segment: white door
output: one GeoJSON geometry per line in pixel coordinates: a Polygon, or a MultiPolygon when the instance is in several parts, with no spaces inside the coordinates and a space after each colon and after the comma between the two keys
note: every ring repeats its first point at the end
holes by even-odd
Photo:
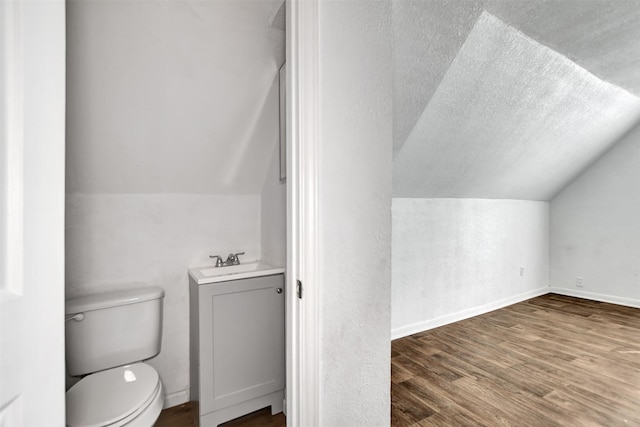
{"type": "Polygon", "coordinates": [[[64,350],[64,165],[65,85],[65,10],[63,1],[37,1],[1,0],[0,5],[0,296],[0,427],[40,426],[61,426],[65,425],[64,350]]]}

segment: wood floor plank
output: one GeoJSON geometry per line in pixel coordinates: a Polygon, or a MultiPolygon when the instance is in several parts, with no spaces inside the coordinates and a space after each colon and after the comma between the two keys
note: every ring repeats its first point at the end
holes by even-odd
{"type": "Polygon", "coordinates": [[[234,420],[221,424],[220,427],[285,427],[285,417],[283,413],[280,413],[275,415],[271,415],[271,408],[264,408],[234,420]]]}
{"type": "Polygon", "coordinates": [[[437,412],[428,403],[418,397],[419,396],[403,383],[398,383],[392,389],[392,407],[397,419],[395,424],[409,426],[429,417],[437,412]]]}
{"type": "MultiPolygon", "coordinates": [[[[220,427],[285,427],[286,421],[283,412],[272,416],[269,408],[264,408],[231,421],[221,424],[220,427]]],[[[184,404],[169,408],[162,411],[159,418],[153,427],[195,427],[193,415],[194,408],[190,401],[184,404]]]]}
{"type": "Polygon", "coordinates": [[[440,427],[450,425],[454,425],[458,427],[490,427],[481,421],[474,418],[464,411],[464,409],[456,405],[455,407],[450,407],[439,413],[433,415],[412,426],[413,427],[440,427]]]}
{"type": "MultiPolygon", "coordinates": [[[[392,343],[394,379],[391,389],[398,388],[404,400],[403,411],[415,414],[405,424],[420,416],[419,408],[409,408],[422,402],[428,409],[429,415],[415,422],[414,426],[476,425],[577,426],[640,426],[640,309],[625,307],[550,294],[466,320],[397,340],[392,343]]],[[[393,414],[400,402],[392,402],[392,426],[397,418],[393,414]]]]}
{"type": "Polygon", "coordinates": [[[408,380],[413,378],[413,374],[406,369],[399,363],[395,361],[392,356],[391,363],[391,383],[400,383],[408,380]]]}
{"type": "Polygon", "coordinates": [[[163,410],[155,424],[155,427],[195,427],[193,416],[193,412],[191,403],[186,403],[163,410]]]}

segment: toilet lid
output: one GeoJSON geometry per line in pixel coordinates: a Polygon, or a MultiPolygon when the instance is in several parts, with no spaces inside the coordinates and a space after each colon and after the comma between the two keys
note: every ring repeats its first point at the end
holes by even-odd
{"type": "Polygon", "coordinates": [[[148,401],[157,388],[159,381],[158,373],[150,366],[143,363],[129,365],[110,369],[86,376],[66,393],[67,413],[67,425],[72,426],[95,427],[109,425],[117,422],[130,415],[148,401]]]}

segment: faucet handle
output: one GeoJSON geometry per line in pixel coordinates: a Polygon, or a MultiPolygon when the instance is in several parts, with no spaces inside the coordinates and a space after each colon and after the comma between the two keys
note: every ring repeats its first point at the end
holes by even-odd
{"type": "Polygon", "coordinates": [[[210,258],[217,258],[215,266],[218,267],[222,267],[224,264],[221,257],[218,255],[209,255],[210,258]]]}
{"type": "Polygon", "coordinates": [[[244,255],[244,252],[241,252],[237,253],[230,253],[225,263],[227,265],[239,265],[240,263],[238,256],[239,255],[244,255]]]}
{"type": "Polygon", "coordinates": [[[237,257],[232,253],[230,253],[224,263],[226,266],[235,265],[237,262],[237,257]]]}

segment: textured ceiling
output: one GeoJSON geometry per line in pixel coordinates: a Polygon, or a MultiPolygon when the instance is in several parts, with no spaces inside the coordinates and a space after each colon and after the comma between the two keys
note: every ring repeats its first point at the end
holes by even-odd
{"type": "Polygon", "coordinates": [[[603,138],[614,138],[623,133],[634,119],[636,97],[629,95],[640,93],[640,11],[640,1],[506,1],[476,0],[408,1],[398,0],[393,3],[395,71],[394,82],[394,153],[395,159],[394,194],[409,197],[495,197],[509,197],[538,200],[553,194],[553,188],[561,188],[594,158],[586,155],[598,155],[616,141],[603,138]],[[547,189],[515,182],[499,190],[494,186],[506,184],[492,165],[507,164],[517,152],[528,152],[527,158],[517,162],[522,173],[513,173],[513,181],[526,181],[524,170],[540,168],[550,171],[563,146],[567,151],[561,165],[568,171],[554,173],[556,182],[546,184],[547,189]],[[528,53],[518,55],[516,46],[508,56],[499,54],[505,46],[484,47],[482,31],[494,31],[501,27],[504,33],[513,33],[530,42],[528,53]],[[536,132],[535,117],[546,117],[538,125],[556,120],[567,135],[581,135],[586,144],[567,145],[559,132],[536,132]],[[553,89],[553,72],[560,72],[563,68],[547,69],[544,64],[551,59],[573,70],[600,95],[587,94],[570,73],[555,76],[560,83],[553,89]],[[549,103],[549,90],[561,91],[564,84],[574,92],[570,96],[581,100],[578,104],[560,103],[554,108],[549,103]],[[475,63],[462,61],[470,55],[459,56],[471,35],[486,57],[476,57],[475,63]],[[547,86],[511,79],[512,87],[501,83],[507,69],[515,75],[532,79],[547,78],[547,86]],[[455,170],[477,175],[473,186],[466,187],[462,181],[443,183],[457,178],[455,170]],[[471,109],[491,108],[491,99],[500,100],[503,110],[489,110],[474,118],[471,109]],[[521,105],[512,93],[521,86],[528,86],[525,100],[530,106],[521,105]],[[465,66],[475,66],[477,81],[468,88],[461,89],[474,78],[462,72],[465,66]],[[441,165],[454,175],[435,174],[426,170],[434,164],[441,165]],[[484,98],[469,98],[479,83],[485,86],[484,98]],[[488,144],[493,135],[501,135],[505,140],[488,144]],[[413,145],[403,156],[401,148],[411,141],[413,145]],[[602,108],[610,113],[590,119],[602,108]],[[486,25],[490,15],[496,16],[495,25],[486,25]],[[464,152],[468,150],[476,152],[473,162],[464,152]],[[421,140],[426,148],[418,150],[415,145],[421,140]],[[412,164],[411,174],[401,168],[410,166],[402,161],[412,164]],[[485,85],[486,77],[496,84],[492,87],[485,85]],[[484,118],[486,129],[482,129],[480,116],[484,118]],[[441,145],[433,145],[434,138],[439,138],[441,145]],[[428,122],[439,114],[436,124],[428,122]],[[533,119],[522,115],[525,110],[533,119]],[[610,116],[612,111],[618,111],[619,115],[610,116]],[[477,151],[484,144],[489,147],[477,151]]]}
{"type": "Polygon", "coordinates": [[[434,0],[432,1],[393,1],[393,9],[394,91],[393,110],[393,126],[394,152],[400,149],[440,83],[483,9],[482,3],[477,1],[451,0],[434,0]]]}

